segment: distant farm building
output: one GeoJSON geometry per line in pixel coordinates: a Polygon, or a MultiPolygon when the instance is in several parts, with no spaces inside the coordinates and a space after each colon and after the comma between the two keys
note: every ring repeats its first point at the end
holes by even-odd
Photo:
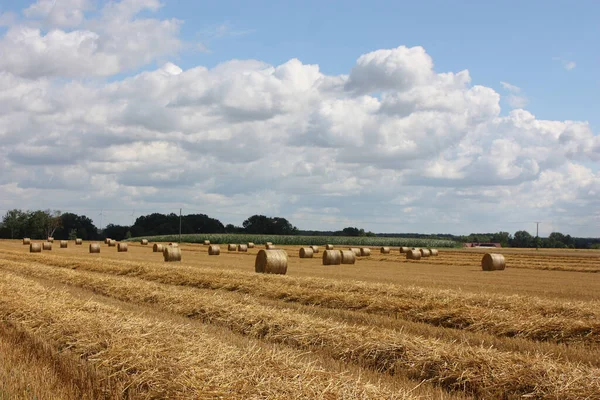
{"type": "Polygon", "coordinates": [[[500,248],[502,247],[501,243],[479,243],[474,242],[470,243],[465,243],[464,246],[467,247],[485,247],[496,248],[500,248]]]}

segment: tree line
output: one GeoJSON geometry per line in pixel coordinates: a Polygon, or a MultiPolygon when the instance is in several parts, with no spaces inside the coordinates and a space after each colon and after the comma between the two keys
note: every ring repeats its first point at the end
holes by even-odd
{"type": "Polygon", "coordinates": [[[545,248],[591,248],[600,249],[600,238],[581,238],[554,232],[546,238],[535,237],[526,231],[518,231],[513,235],[507,232],[485,233],[475,233],[468,235],[401,233],[384,233],[376,234],[357,227],[347,227],[338,231],[319,231],[299,230],[285,218],[254,215],[246,219],[240,227],[230,224],[225,225],[218,220],[203,214],[190,214],[180,217],[175,213],[166,214],[154,213],[138,217],[132,226],[109,224],[101,230],[96,227],[91,219],[86,216],[52,210],[25,211],[14,209],[5,214],[0,225],[0,238],[11,239],[26,237],[41,239],[52,236],[59,240],[72,240],[78,237],[87,240],[102,240],[106,237],[119,240],[135,237],[178,234],[181,226],[181,234],[210,233],[237,233],[283,235],[327,236],[372,236],[418,238],[445,239],[452,240],[462,243],[472,242],[483,243],[501,243],[502,247],[545,248]]]}

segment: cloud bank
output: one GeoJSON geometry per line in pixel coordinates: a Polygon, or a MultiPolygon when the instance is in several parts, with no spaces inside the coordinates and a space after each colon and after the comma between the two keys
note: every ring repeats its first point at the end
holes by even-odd
{"type": "MultiPolygon", "coordinates": [[[[152,0],[124,0],[95,11],[87,0],[72,0],[63,8],[52,8],[49,1],[40,0],[11,21],[0,43],[0,82],[0,208],[54,208],[84,212],[97,222],[102,208],[105,222],[130,223],[131,215],[157,212],[203,212],[235,225],[254,213],[284,216],[303,229],[338,229],[351,224],[379,232],[464,232],[533,229],[532,221],[542,220],[542,234],[555,230],[581,235],[600,235],[600,139],[584,121],[540,120],[523,108],[525,103],[507,97],[514,109],[504,114],[500,106],[501,96],[494,89],[472,83],[469,71],[439,72],[424,48],[402,46],[361,54],[345,75],[325,75],[317,65],[308,65],[294,58],[278,66],[255,60],[229,60],[211,69],[200,66],[184,70],[171,61],[158,68],[148,67],[186,50],[178,30],[183,21],[142,17],[157,10],[161,4],[152,0]],[[144,72],[130,72],[146,65],[144,72]]],[[[502,82],[509,96],[519,98],[519,87],[502,82]]]]}

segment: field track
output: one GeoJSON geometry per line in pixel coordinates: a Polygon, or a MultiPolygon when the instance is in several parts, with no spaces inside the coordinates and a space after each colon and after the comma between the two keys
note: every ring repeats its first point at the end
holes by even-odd
{"type": "Polygon", "coordinates": [[[370,257],[359,257],[355,265],[321,266],[321,259],[298,259],[298,246],[283,246],[289,253],[288,276],[259,275],[252,272],[258,247],[244,254],[222,250],[221,256],[208,256],[206,246],[182,244],[183,263],[166,263],[150,247],[130,243],[127,254],[102,245],[101,255],[87,255],[87,244],[33,255],[17,241],[1,241],[0,246],[0,349],[11,348],[1,356],[0,378],[10,383],[0,387],[0,397],[31,398],[33,394],[51,391],[58,398],[187,398],[496,398],[600,399],[600,280],[593,270],[600,269],[600,253],[588,251],[546,251],[502,249],[508,262],[506,271],[484,272],[480,269],[481,250],[441,250],[439,256],[419,261],[408,261],[395,249],[384,255],[374,248],[370,257]],[[34,372],[38,378],[29,382],[24,377],[34,372]]]}

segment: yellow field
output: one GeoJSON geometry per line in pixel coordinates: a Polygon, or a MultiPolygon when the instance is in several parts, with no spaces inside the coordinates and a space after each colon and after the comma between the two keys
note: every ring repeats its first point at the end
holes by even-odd
{"type": "Polygon", "coordinates": [[[482,272],[480,265],[483,249],[441,250],[438,257],[409,262],[395,249],[385,256],[374,248],[370,257],[359,257],[354,265],[322,266],[320,253],[313,259],[299,259],[297,246],[284,246],[289,256],[287,276],[254,274],[254,260],[260,246],[245,253],[228,252],[222,244],[220,256],[208,256],[206,246],[182,244],[183,263],[163,263],[161,253],[153,253],[151,245],[130,244],[127,254],[102,244],[100,254],[88,254],[88,243],[61,249],[56,241],[53,250],[33,255],[19,241],[0,241],[0,399],[25,398],[281,398],[331,399],[377,398],[424,399],[501,398],[600,399],[600,274],[600,251],[500,249],[507,259],[506,271],[482,272]]]}

